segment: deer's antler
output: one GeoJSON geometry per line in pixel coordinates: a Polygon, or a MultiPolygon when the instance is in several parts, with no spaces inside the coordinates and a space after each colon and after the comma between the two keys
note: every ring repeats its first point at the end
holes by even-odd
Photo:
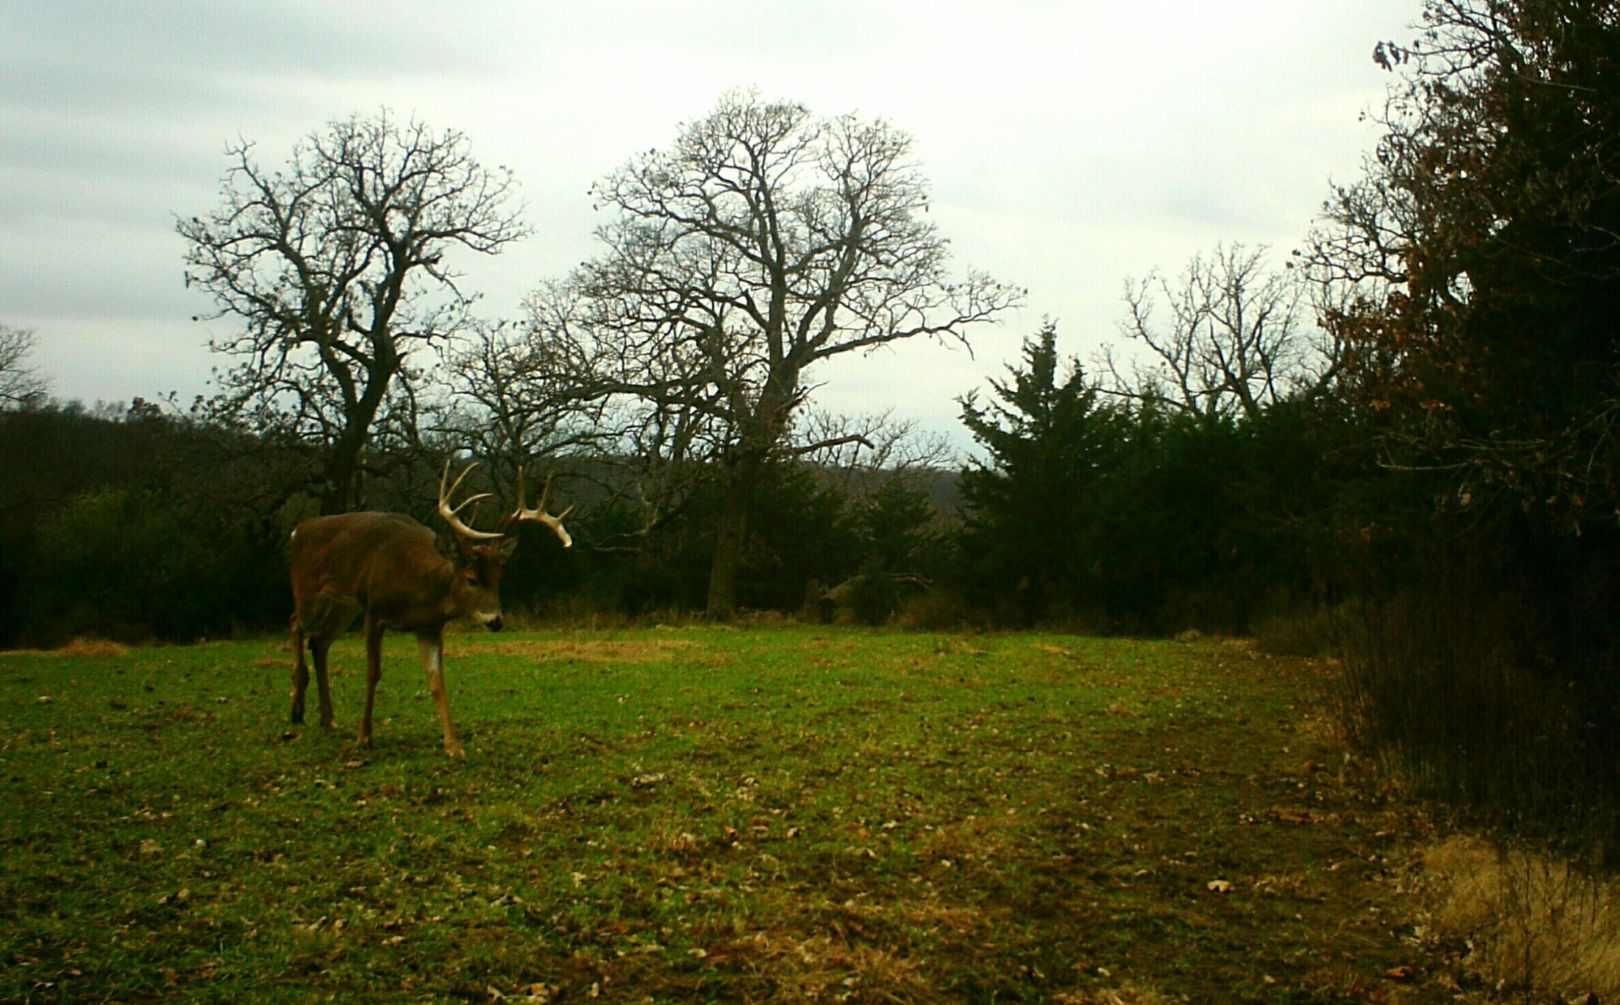
{"type": "Polygon", "coordinates": [[[520,465],[517,470],[517,505],[515,511],[506,517],[502,527],[508,527],[521,522],[532,522],[541,524],[551,529],[557,536],[565,548],[571,547],[572,541],[571,537],[561,522],[573,510],[573,506],[568,507],[561,514],[553,515],[545,511],[553,476],[549,475],[538,504],[532,508],[525,507],[524,473],[520,465]]]}
{"type": "Polygon", "coordinates": [[[464,468],[447,490],[446,486],[449,476],[450,460],[447,456],[439,487],[438,513],[457,535],[468,540],[492,540],[504,537],[503,533],[474,530],[461,520],[459,513],[468,506],[490,497],[491,493],[482,493],[471,496],[456,505],[451,506],[451,499],[469,473],[478,465],[475,461],[464,468]]]}

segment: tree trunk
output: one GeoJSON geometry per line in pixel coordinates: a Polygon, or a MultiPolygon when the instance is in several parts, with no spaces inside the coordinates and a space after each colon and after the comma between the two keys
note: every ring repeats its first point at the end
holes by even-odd
{"type": "Polygon", "coordinates": [[[747,533],[747,514],[728,502],[723,507],[718,524],[705,612],[709,618],[721,621],[729,620],[735,615],[737,603],[737,581],[742,562],[743,548],[747,533]]]}
{"type": "Polygon", "coordinates": [[[358,460],[358,450],[349,450],[341,439],[331,447],[325,467],[319,502],[319,515],[331,515],[349,512],[354,508],[357,494],[355,474],[358,460]]]}
{"type": "Polygon", "coordinates": [[[706,606],[707,617],[717,620],[729,620],[736,614],[738,581],[741,572],[749,528],[748,519],[754,495],[763,464],[759,457],[745,457],[738,460],[725,478],[719,516],[716,523],[716,534],[706,606]]]}
{"type": "Polygon", "coordinates": [[[321,515],[341,514],[355,510],[362,503],[360,482],[361,456],[367,441],[366,432],[371,420],[369,415],[356,417],[351,415],[349,424],[327,449],[319,501],[321,515]]]}
{"type": "Polygon", "coordinates": [[[789,360],[775,363],[749,418],[741,424],[741,434],[722,484],[721,510],[717,521],[715,543],[706,609],[707,617],[726,621],[736,614],[738,581],[747,545],[749,515],[770,454],[783,439],[794,402],[798,376],[798,366],[789,360]]]}
{"type": "Polygon", "coordinates": [[[346,409],[344,427],[329,448],[320,503],[321,516],[349,512],[362,504],[360,480],[362,454],[369,440],[372,426],[382,405],[389,383],[396,374],[401,358],[384,321],[381,335],[372,335],[373,360],[365,373],[364,393],[346,409]]]}

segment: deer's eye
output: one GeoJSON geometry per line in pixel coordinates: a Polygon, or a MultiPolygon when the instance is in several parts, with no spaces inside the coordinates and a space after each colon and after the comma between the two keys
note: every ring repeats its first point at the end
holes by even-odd
{"type": "Polygon", "coordinates": [[[465,580],[468,585],[474,587],[480,586],[480,580],[478,574],[469,572],[465,576],[465,580]]]}

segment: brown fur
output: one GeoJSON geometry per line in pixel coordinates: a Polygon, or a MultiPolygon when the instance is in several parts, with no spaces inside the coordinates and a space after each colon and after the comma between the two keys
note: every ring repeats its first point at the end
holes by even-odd
{"type": "Polygon", "coordinates": [[[364,746],[371,745],[374,693],[381,674],[381,642],[386,628],[414,633],[441,722],[445,752],[455,759],[465,756],[450,717],[442,667],[443,628],[452,619],[471,615],[494,631],[502,627],[499,588],[503,567],[515,548],[515,538],[476,542],[458,536],[454,559],[439,552],[433,532],[410,517],[390,513],[364,512],[314,518],[299,524],[293,534],[290,563],[294,608],[291,624],[294,660],[291,719],[294,724],[303,722],[305,693],[309,678],[303,651],[306,643],[313,657],[320,704],[320,726],[334,727],[326,657],[332,642],[346,631],[358,615],[364,617],[367,658],[366,698],[357,741],[364,746]]]}

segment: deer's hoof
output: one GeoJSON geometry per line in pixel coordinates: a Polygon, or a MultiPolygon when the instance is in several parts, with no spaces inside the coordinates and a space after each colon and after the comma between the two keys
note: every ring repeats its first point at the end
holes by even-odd
{"type": "Polygon", "coordinates": [[[465,753],[463,748],[458,744],[447,744],[445,747],[446,754],[453,759],[460,760],[465,759],[465,753]]]}

